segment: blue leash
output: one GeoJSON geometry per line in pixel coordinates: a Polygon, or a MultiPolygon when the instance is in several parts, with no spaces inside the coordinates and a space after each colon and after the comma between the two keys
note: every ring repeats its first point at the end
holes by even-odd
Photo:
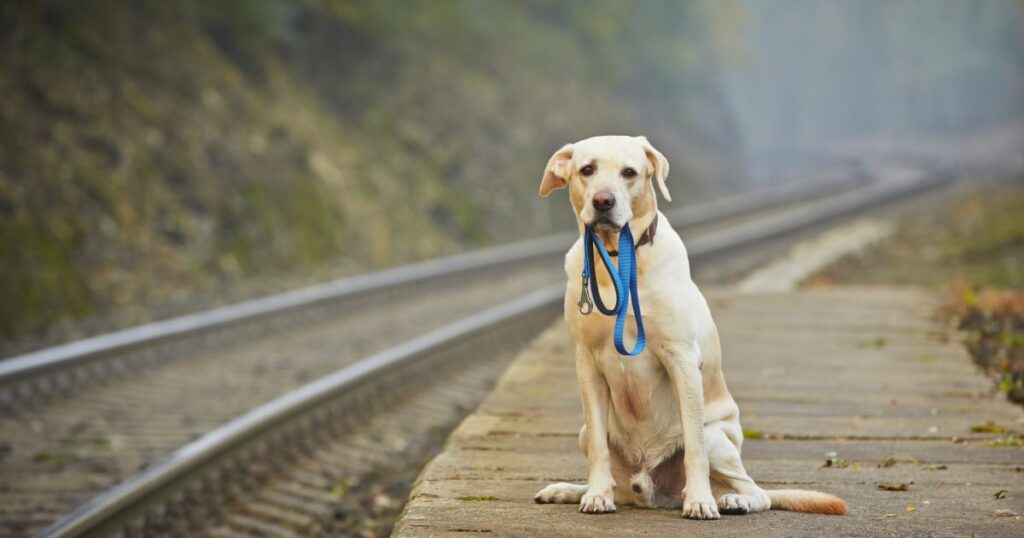
{"type": "Polygon", "coordinates": [[[616,316],[613,342],[620,355],[635,356],[644,350],[646,341],[638,295],[635,243],[628,223],[619,231],[618,266],[617,271],[605,247],[591,227],[586,227],[584,235],[584,260],[582,277],[583,287],[579,304],[581,314],[588,315],[593,311],[595,304],[602,314],[616,316]],[[595,263],[592,251],[596,244],[605,267],[615,285],[616,297],[615,307],[607,308],[601,298],[595,272],[595,263]],[[628,305],[632,302],[637,328],[637,338],[633,350],[626,350],[623,337],[628,305]],[[588,284],[594,300],[588,294],[588,284]]]}

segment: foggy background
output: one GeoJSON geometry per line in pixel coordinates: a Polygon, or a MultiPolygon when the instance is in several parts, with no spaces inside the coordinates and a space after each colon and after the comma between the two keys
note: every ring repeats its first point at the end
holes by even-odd
{"type": "Polygon", "coordinates": [[[742,2],[742,30],[737,34],[739,52],[725,79],[732,111],[736,118],[746,157],[753,163],[777,163],[791,157],[819,155],[840,143],[873,138],[889,140],[895,152],[900,150],[899,137],[966,136],[977,130],[1021,120],[1024,109],[1024,46],[1022,16],[1024,5],[1018,1],[907,0],[893,1],[822,2],[810,0],[770,0],[742,2]]]}
{"type": "Polygon", "coordinates": [[[679,206],[791,177],[801,163],[854,154],[863,146],[895,152],[940,140],[955,145],[989,131],[1024,124],[1024,2],[1017,0],[709,1],[522,1],[514,2],[361,0],[79,1],[18,0],[0,5],[0,295],[0,354],[7,355],[60,341],[346,275],[565,230],[573,221],[565,200],[541,200],[535,195],[545,161],[561,144],[598,134],[645,134],[673,163],[669,183],[679,206]]]}

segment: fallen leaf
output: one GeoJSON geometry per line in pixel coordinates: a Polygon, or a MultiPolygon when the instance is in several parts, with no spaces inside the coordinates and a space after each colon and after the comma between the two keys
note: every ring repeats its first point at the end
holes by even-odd
{"type": "Polygon", "coordinates": [[[850,466],[850,462],[847,460],[838,458],[838,453],[834,451],[829,452],[825,453],[826,460],[822,467],[823,468],[846,468],[850,466]]]}
{"type": "Polygon", "coordinates": [[[912,505],[907,504],[905,508],[906,512],[915,512],[918,510],[912,505]]]}
{"type": "Polygon", "coordinates": [[[888,491],[898,491],[903,492],[908,491],[909,487],[907,483],[892,484],[881,483],[877,485],[878,489],[888,491]]]}
{"type": "Polygon", "coordinates": [[[930,464],[925,467],[926,472],[927,471],[931,471],[946,470],[949,468],[945,465],[943,464],[930,464]]]}
{"type": "Polygon", "coordinates": [[[1017,513],[1011,510],[1005,509],[1000,509],[989,513],[989,516],[994,517],[1017,517],[1018,515],[1017,513]]]}
{"type": "Polygon", "coordinates": [[[1006,498],[1006,494],[1008,490],[1003,489],[998,491],[993,494],[993,498],[998,500],[1006,498]]]}
{"type": "Polygon", "coordinates": [[[917,459],[913,457],[907,456],[891,456],[886,458],[879,462],[878,467],[881,468],[886,468],[891,467],[899,463],[911,463],[915,465],[919,463],[917,459]]]}
{"type": "Polygon", "coordinates": [[[890,518],[894,518],[898,515],[894,513],[888,513],[883,517],[890,518]]]}
{"type": "Polygon", "coordinates": [[[829,468],[833,467],[838,468],[848,468],[850,465],[850,461],[843,459],[829,459],[825,461],[822,467],[825,468],[829,468]]]}

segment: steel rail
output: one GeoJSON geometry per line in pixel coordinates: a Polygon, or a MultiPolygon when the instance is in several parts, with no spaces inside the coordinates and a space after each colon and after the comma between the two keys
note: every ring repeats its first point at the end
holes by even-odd
{"type": "MultiPolygon", "coordinates": [[[[400,368],[474,337],[494,331],[516,319],[550,320],[561,307],[565,287],[559,283],[461,320],[378,353],[277,398],[208,433],[179,449],[157,464],[86,503],[43,531],[40,536],[49,537],[81,536],[116,530],[116,526],[136,518],[168,495],[166,491],[182,489],[181,482],[192,478],[218,460],[310,412],[333,399],[400,368]]],[[[779,214],[746,223],[690,241],[689,254],[692,260],[703,262],[755,242],[769,240],[917,194],[947,183],[951,177],[940,171],[932,171],[915,178],[874,183],[864,188],[815,201],[779,214]]]]}
{"type": "Polygon", "coordinates": [[[851,169],[843,175],[828,177],[816,176],[811,178],[789,181],[764,188],[760,188],[695,204],[691,207],[684,207],[667,212],[666,216],[675,228],[684,228],[732,218],[746,214],[801,202],[861,187],[871,182],[871,178],[862,167],[860,162],[851,160],[843,163],[851,169]]]}
{"type": "Polygon", "coordinates": [[[378,353],[283,395],[247,413],[187,444],[147,470],[98,496],[42,532],[41,536],[78,536],[94,530],[119,512],[129,511],[152,494],[188,475],[193,470],[301,414],[350,389],[361,385],[430,353],[439,351],[519,317],[542,316],[552,320],[557,313],[557,300],[564,294],[564,285],[555,285],[455,322],[378,353]]]}
{"type": "Polygon", "coordinates": [[[944,185],[952,181],[948,162],[928,161],[920,175],[907,178],[873,182],[861,188],[845,192],[793,208],[779,214],[766,216],[732,226],[726,229],[705,233],[688,241],[688,250],[691,258],[703,261],[731,253],[737,249],[758,241],[763,241],[817,226],[822,226],[834,221],[871,208],[898,201],[944,185]]]}
{"type": "MultiPolygon", "coordinates": [[[[329,303],[340,303],[378,293],[385,293],[397,286],[424,284],[440,278],[486,270],[513,263],[522,264],[544,258],[563,251],[577,236],[573,233],[564,233],[514,243],[327,282],[291,291],[108,333],[0,360],[0,389],[75,367],[90,365],[163,343],[196,336],[329,303]]],[[[795,181],[733,195],[672,211],[669,218],[677,228],[730,219],[754,211],[791,204],[848,190],[863,184],[862,177],[840,177],[824,181],[795,181]]]]}

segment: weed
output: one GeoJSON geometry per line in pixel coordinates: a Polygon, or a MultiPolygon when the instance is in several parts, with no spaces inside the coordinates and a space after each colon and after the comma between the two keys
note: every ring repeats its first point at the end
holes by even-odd
{"type": "Polygon", "coordinates": [[[983,424],[973,425],[971,428],[971,433],[992,433],[997,434],[1006,432],[1005,428],[997,425],[992,421],[989,421],[983,424]]]}
{"type": "Polygon", "coordinates": [[[1008,436],[988,440],[983,443],[983,446],[1000,448],[1005,447],[1020,447],[1024,446],[1024,439],[1013,435],[1008,436]]]}
{"type": "Polygon", "coordinates": [[[884,348],[886,345],[886,340],[881,337],[877,337],[877,338],[858,341],[857,343],[857,347],[862,349],[867,348],[884,348]]]}

